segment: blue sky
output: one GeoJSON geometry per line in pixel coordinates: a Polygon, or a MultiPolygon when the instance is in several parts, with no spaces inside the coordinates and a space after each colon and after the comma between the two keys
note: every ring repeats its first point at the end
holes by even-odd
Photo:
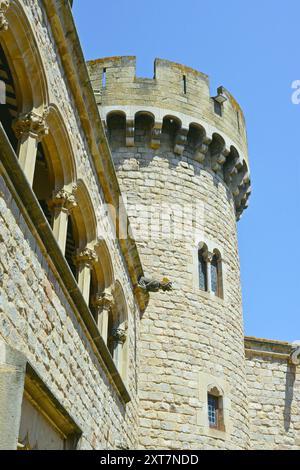
{"type": "Polygon", "coordinates": [[[241,0],[179,0],[109,0],[75,0],[73,10],[86,59],[118,55],[137,55],[139,76],[152,77],[154,59],[158,57],[182,63],[210,75],[212,95],[221,84],[232,92],[244,110],[247,122],[253,193],[248,208],[238,226],[244,303],[245,331],[247,335],[290,341],[300,340],[299,281],[300,257],[298,244],[300,240],[299,196],[300,178],[300,105],[292,105],[292,82],[300,79],[299,34],[300,0],[253,0],[248,2],[241,0]]]}

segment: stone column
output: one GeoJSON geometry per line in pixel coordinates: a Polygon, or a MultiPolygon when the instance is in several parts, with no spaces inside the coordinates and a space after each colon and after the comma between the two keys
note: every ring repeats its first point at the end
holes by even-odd
{"type": "Polygon", "coordinates": [[[212,292],[211,274],[211,265],[213,258],[214,254],[210,252],[209,251],[206,255],[206,259],[207,275],[207,292],[212,292]]]}
{"type": "Polygon", "coordinates": [[[0,33],[8,30],[8,23],[7,16],[7,11],[10,5],[10,1],[8,0],[0,0],[0,33]]]}
{"type": "Polygon", "coordinates": [[[5,343],[0,342],[0,450],[16,450],[18,442],[19,432],[21,417],[21,412],[27,361],[25,356],[12,348],[5,343]]]}
{"type": "Polygon", "coordinates": [[[75,194],[76,188],[75,185],[72,193],[64,189],[61,190],[56,193],[54,193],[53,198],[49,205],[53,211],[53,232],[56,239],[60,247],[63,254],[65,254],[66,246],[68,223],[68,218],[74,208],[78,206],[77,205],[75,194]]]}
{"type": "Polygon", "coordinates": [[[96,253],[92,250],[88,248],[78,254],[75,258],[75,262],[77,266],[78,272],[78,285],[87,304],[89,306],[90,295],[91,273],[92,268],[97,259],[96,253]]]}
{"type": "Polygon", "coordinates": [[[114,299],[111,293],[103,293],[102,294],[98,294],[94,297],[93,302],[96,312],[96,320],[98,327],[100,333],[102,337],[106,344],[108,344],[108,330],[109,316],[112,315],[112,311],[114,304],[114,299]]]}
{"type": "Polygon", "coordinates": [[[122,352],[124,344],[127,338],[127,332],[125,328],[123,328],[117,327],[112,330],[113,351],[113,358],[115,363],[118,370],[121,371],[122,363],[122,352]]]}
{"type": "Polygon", "coordinates": [[[19,150],[18,148],[19,161],[24,173],[32,187],[33,184],[35,167],[38,143],[41,141],[44,136],[48,134],[48,128],[46,122],[46,112],[43,116],[37,115],[34,111],[20,116],[14,121],[13,126],[16,136],[19,141],[19,150]]]}

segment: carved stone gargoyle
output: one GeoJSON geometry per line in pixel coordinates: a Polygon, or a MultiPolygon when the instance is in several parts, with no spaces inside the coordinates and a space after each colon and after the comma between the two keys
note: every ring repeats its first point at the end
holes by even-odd
{"type": "Polygon", "coordinates": [[[293,349],[290,356],[290,363],[296,366],[299,366],[300,364],[300,341],[297,341],[293,343],[293,349]]]}
{"type": "Polygon", "coordinates": [[[171,281],[169,279],[165,278],[161,281],[156,280],[154,279],[150,279],[145,277],[141,277],[138,284],[140,288],[147,291],[148,292],[158,292],[161,290],[165,292],[165,291],[169,291],[173,290],[173,285],[171,281]]]}

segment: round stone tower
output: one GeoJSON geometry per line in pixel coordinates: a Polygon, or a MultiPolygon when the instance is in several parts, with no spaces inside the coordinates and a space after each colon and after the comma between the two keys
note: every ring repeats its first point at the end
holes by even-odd
{"type": "Polygon", "coordinates": [[[236,224],[247,204],[250,188],[245,122],[241,109],[231,94],[221,86],[211,98],[208,76],[184,66],[164,60],[156,60],[154,79],[136,78],[136,62],[134,57],[114,57],[89,62],[88,67],[102,119],[105,124],[117,172],[146,274],[139,287],[151,291],[150,302],[141,322],[137,351],[140,370],[138,381],[140,405],[140,421],[139,440],[141,449],[246,449],[248,444],[247,405],[240,273],[236,224]]]}

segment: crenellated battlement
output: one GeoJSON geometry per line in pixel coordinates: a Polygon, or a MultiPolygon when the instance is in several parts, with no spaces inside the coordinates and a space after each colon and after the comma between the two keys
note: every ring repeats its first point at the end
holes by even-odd
{"type": "MultiPolygon", "coordinates": [[[[215,96],[211,96],[208,76],[198,71],[180,64],[160,59],[155,60],[153,79],[136,77],[136,58],[132,56],[112,57],[88,62],[89,73],[102,119],[108,130],[109,136],[112,127],[117,126],[124,135],[124,146],[131,147],[136,146],[137,127],[142,126],[146,132],[145,137],[150,148],[157,151],[161,146],[162,136],[172,133],[171,139],[172,151],[177,155],[184,155],[195,160],[204,167],[215,173],[224,180],[233,196],[238,220],[248,203],[248,198],[251,192],[245,119],[242,110],[232,95],[223,87],[219,87],[215,96]]],[[[111,145],[118,145],[118,140],[111,139],[111,145]]]]}

